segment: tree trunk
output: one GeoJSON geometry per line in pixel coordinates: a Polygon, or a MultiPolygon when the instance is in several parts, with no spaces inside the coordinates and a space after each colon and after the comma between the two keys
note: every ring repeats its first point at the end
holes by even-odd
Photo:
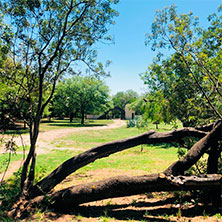
{"type": "Polygon", "coordinates": [[[70,123],[74,122],[73,121],[74,113],[70,113],[70,123]]]}
{"type": "Polygon", "coordinates": [[[200,177],[194,176],[176,176],[178,177],[171,176],[167,176],[163,174],[150,174],[152,175],[136,176],[132,177],[124,176],[120,176],[103,180],[102,181],[89,183],[68,188],[46,196],[45,195],[39,196],[29,201],[22,200],[7,214],[15,219],[21,219],[21,216],[30,214],[32,208],[42,204],[46,199],[51,200],[45,204],[49,207],[53,207],[58,210],[67,209],[71,209],[77,205],[90,202],[104,199],[111,198],[135,195],[139,194],[143,194],[147,192],[169,191],[188,190],[198,190],[219,189],[221,186],[222,175],[209,175],[200,177]],[[22,214],[20,213],[22,208],[22,214]]]}
{"type": "Polygon", "coordinates": [[[85,112],[83,107],[81,110],[81,124],[84,125],[84,118],[85,112]]]}
{"type": "Polygon", "coordinates": [[[174,163],[164,171],[165,174],[170,175],[183,175],[185,170],[187,170],[198,161],[203,154],[211,147],[214,148],[220,139],[221,141],[222,127],[221,121],[217,123],[217,124],[213,130],[208,134],[197,142],[192,147],[184,157],[174,163]]]}
{"type": "Polygon", "coordinates": [[[35,166],[36,160],[35,162],[36,156],[35,150],[36,148],[36,143],[38,138],[40,121],[41,119],[41,112],[39,111],[36,115],[34,122],[33,123],[35,124],[30,124],[29,129],[30,127],[30,147],[29,152],[23,165],[21,176],[20,189],[20,194],[25,194],[26,192],[28,196],[28,194],[27,190],[25,190],[26,188],[31,187],[32,187],[33,183],[31,183],[35,180],[29,182],[29,178],[34,178],[34,176],[35,170],[33,170],[31,169],[36,167],[35,166]],[[30,163],[31,165],[30,171],[29,169],[30,163]],[[29,176],[27,176],[28,174],[28,169],[29,171],[29,176]],[[28,183],[28,187],[27,185],[28,183]],[[34,175],[31,175],[32,174],[34,175]]]}
{"type": "Polygon", "coordinates": [[[209,175],[204,177],[188,176],[189,177],[181,176],[166,176],[163,174],[153,174],[149,175],[130,177],[124,176],[120,176],[103,180],[102,181],[85,184],[72,187],[62,190],[50,195],[53,205],[59,209],[67,209],[73,206],[88,202],[110,198],[128,196],[132,195],[143,194],[147,192],[169,191],[184,190],[200,190],[219,189],[221,185],[221,175],[209,175]]]}
{"type": "Polygon", "coordinates": [[[26,128],[26,121],[24,119],[23,126],[24,131],[26,128]]]}
{"type": "Polygon", "coordinates": [[[212,146],[209,152],[209,155],[207,165],[207,174],[213,174],[218,172],[218,160],[220,156],[221,151],[219,145],[219,143],[218,143],[216,144],[214,145],[216,146],[212,146]]]}
{"type": "Polygon", "coordinates": [[[165,142],[174,142],[180,139],[185,137],[190,136],[201,138],[207,134],[201,131],[196,130],[192,128],[183,128],[177,130],[161,133],[162,132],[149,131],[141,135],[122,140],[106,143],[91,149],[71,158],[63,163],[50,174],[46,177],[37,183],[30,191],[30,196],[34,197],[48,192],[59,183],[66,178],[66,177],[80,168],[100,158],[106,157],[112,154],[138,145],[145,144],[155,144],[165,142]]]}
{"type": "Polygon", "coordinates": [[[23,199],[16,204],[10,214],[11,215],[18,215],[21,213],[28,212],[31,207],[45,200],[45,198],[51,200],[47,204],[59,209],[64,208],[69,208],[87,202],[109,198],[126,196],[156,191],[193,190],[216,190],[219,198],[220,196],[222,175],[208,175],[200,177],[194,176],[187,177],[181,175],[194,164],[196,163],[203,154],[211,148],[212,153],[219,141],[221,141],[222,125],[222,121],[217,121],[217,122],[209,133],[192,128],[185,128],[163,133],[153,131],[149,131],[141,135],[118,141],[106,143],[84,152],[66,161],[56,169],[49,175],[30,188],[28,195],[24,201],[23,199]],[[165,142],[166,143],[175,142],[189,136],[199,138],[201,138],[188,152],[184,157],[174,163],[162,173],[142,176],[132,177],[121,176],[87,184],[72,187],[47,195],[49,191],[69,175],[78,169],[100,158],[106,157],[112,154],[128,148],[143,144],[153,144],[165,142]]]}
{"type": "MultiPolygon", "coordinates": [[[[216,146],[211,147],[210,152],[209,150],[209,155],[207,165],[207,174],[214,174],[218,172],[218,160],[220,156],[221,151],[220,148],[219,143],[218,143],[214,145],[216,146]]],[[[208,203],[212,203],[212,205],[217,206],[220,200],[221,196],[221,193],[222,185],[220,189],[213,188],[215,189],[210,190],[205,193],[205,201],[208,203]]]]}

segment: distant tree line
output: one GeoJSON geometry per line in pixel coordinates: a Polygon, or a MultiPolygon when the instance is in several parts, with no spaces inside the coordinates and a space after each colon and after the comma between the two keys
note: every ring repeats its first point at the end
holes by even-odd
{"type": "MultiPolygon", "coordinates": [[[[46,107],[42,116],[42,117],[57,118],[63,119],[69,117],[71,123],[74,118],[81,118],[81,124],[84,124],[84,121],[87,114],[96,115],[102,115],[103,113],[116,107],[120,108],[120,110],[124,110],[126,105],[134,103],[139,97],[138,93],[132,90],[122,91],[118,92],[113,96],[110,95],[109,87],[103,81],[98,78],[90,76],[83,77],[81,76],[76,76],[68,78],[59,81],[55,90],[55,92],[51,101],[46,107]]],[[[0,104],[0,111],[1,125],[5,124],[5,128],[9,128],[18,121],[22,121],[26,122],[29,114],[29,106],[23,97],[14,99],[14,96],[18,89],[18,85],[14,83],[10,83],[6,80],[0,83],[1,84],[0,93],[1,97],[0,104]]],[[[121,113],[116,109],[109,115],[114,118],[121,118],[121,113]]],[[[140,114],[140,107],[136,109],[138,114],[140,114]]]]}

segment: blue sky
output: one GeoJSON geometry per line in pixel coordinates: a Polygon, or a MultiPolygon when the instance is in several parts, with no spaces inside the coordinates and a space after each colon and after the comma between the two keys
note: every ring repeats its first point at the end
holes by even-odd
{"type": "Polygon", "coordinates": [[[152,63],[152,60],[156,53],[151,50],[149,46],[145,46],[145,34],[149,31],[157,9],[163,9],[164,6],[176,5],[179,13],[187,13],[191,11],[197,16],[199,17],[201,26],[207,26],[207,16],[217,11],[217,9],[222,2],[222,0],[120,0],[120,3],[115,8],[120,14],[115,20],[116,24],[110,28],[109,34],[113,36],[115,43],[110,45],[99,44],[97,45],[98,55],[98,60],[104,62],[111,59],[112,63],[107,69],[111,74],[111,78],[107,78],[105,81],[110,88],[112,95],[119,91],[124,91],[131,89],[141,94],[141,93],[145,92],[146,88],[139,76],[139,74],[144,72],[149,64],[152,63]]]}

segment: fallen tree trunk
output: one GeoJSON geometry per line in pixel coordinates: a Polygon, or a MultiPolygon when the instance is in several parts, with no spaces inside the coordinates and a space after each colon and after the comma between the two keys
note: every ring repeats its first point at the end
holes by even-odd
{"type": "Polygon", "coordinates": [[[216,120],[215,122],[205,125],[195,127],[196,130],[198,130],[202,131],[207,132],[211,131],[215,126],[216,125],[222,120],[216,120]]]}
{"type": "Polygon", "coordinates": [[[14,218],[21,218],[21,215],[28,215],[31,211],[33,209],[43,203],[47,205],[47,207],[52,207],[59,210],[70,209],[80,204],[96,201],[104,199],[111,198],[127,196],[141,194],[148,192],[169,191],[190,190],[202,190],[219,189],[221,188],[222,176],[217,174],[201,176],[167,176],[164,174],[149,174],[151,175],[137,176],[132,177],[124,176],[120,176],[86,184],[76,186],[68,188],[46,196],[39,196],[29,201],[25,200],[21,200],[19,204],[11,211],[10,211],[8,215],[14,218]],[[51,201],[44,202],[49,199],[51,201]],[[22,214],[20,213],[22,208],[22,214]]]}
{"type": "Polygon", "coordinates": [[[83,185],[76,186],[66,189],[60,191],[50,196],[50,198],[53,202],[53,206],[59,209],[70,209],[70,207],[84,203],[99,200],[110,198],[127,196],[139,194],[143,194],[147,192],[169,191],[184,190],[204,190],[215,189],[220,188],[222,175],[207,175],[206,177],[188,176],[189,177],[181,176],[166,176],[163,174],[153,174],[149,175],[132,177],[122,176],[112,178],[103,180],[95,183],[91,183],[83,185]]]}
{"type": "Polygon", "coordinates": [[[191,128],[183,128],[179,130],[163,133],[158,133],[151,131],[135,137],[104,144],[89,150],[79,155],[68,160],[61,165],[48,176],[35,185],[29,192],[29,196],[23,197],[15,205],[9,215],[19,218],[30,210],[34,206],[45,201],[45,197],[50,200],[47,204],[59,209],[64,208],[69,208],[87,202],[109,198],[127,196],[138,194],[142,194],[146,192],[170,191],[179,190],[214,190],[221,191],[221,181],[222,175],[208,175],[203,177],[189,176],[191,177],[174,175],[182,174],[191,166],[210,148],[212,153],[219,141],[221,141],[222,129],[222,125],[221,121],[217,121],[212,130],[208,133],[191,128]],[[164,171],[164,173],[133,177],[127,177],[125,176],[112,178],[93,183],[75,186],[51,194],[47,194],[54,186],[60,182],[71,173],[80,168],[97,159],[108,156],[113,153],[135,146],[142,144],[154,144],[164,142],[173,142],[188,136],[202,138],[188,151],[187,155],[174,163],[164,171]]]}
{"type": "Polygon", "coordinates": [[[69,175],[77,170],[82,167],[100,158],[106,157],[114,153],[133,147],[143,144],[154,144],[161,143],[165,142],[166,143],[178,141],[182,138],[190,136],[200,138],[204,137],[208,133],[201,131],[195,129],[187,127],[188,128],[184,128],[168,132],[160,133],[162,132],[149,131],[143,134],[137,136],[122,140],[106,143],[91,149],[80,154],[66,161],[45,178],[40,181],[34,186],[30,189],[28,197],[31,198],[41,195],[48,192],[63,180],[69,175]]]}

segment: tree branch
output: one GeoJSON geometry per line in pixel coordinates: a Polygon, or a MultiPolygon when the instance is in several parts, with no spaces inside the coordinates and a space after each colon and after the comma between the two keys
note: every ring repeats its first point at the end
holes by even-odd
{"type": "Polygon", "coordinates": [[[211,132],[201,139],[196,143],[195,143],[185,156],[183,157],[179,160],[174,163],[164,171],[165,174],[170,175],[180,175],[184,174],[184,171],[188,170],[191,166],[197,162],[203,154],[207,151],[209,147],[218,147],[216,146],[219,140],[221,140],[222,130],[222,123],[220,120],[215,127],[211,132]]]}
{"type": "Polygon", "coordinates": [[[175,142],[179,139],[189,136],[198,137],[196,138],[201,138],[207,134],[201,131],[196,130],[192,128],[183,128],[174,131],[166,132],[162,133],[153,131],[149,131],[141,135],[122,140],[106,143],[91,149],[71,158],[63,163],[50,174],[42,180],[37,183],[30,191],[32,197],[37,196],[43,193],[46,193],[63,180],[69,175],[77,170],[82,167],[100,158],[106,157],[112,154],[138,145],[145,144],[153,144],[166,142],[165,143],[175,142]]]}

